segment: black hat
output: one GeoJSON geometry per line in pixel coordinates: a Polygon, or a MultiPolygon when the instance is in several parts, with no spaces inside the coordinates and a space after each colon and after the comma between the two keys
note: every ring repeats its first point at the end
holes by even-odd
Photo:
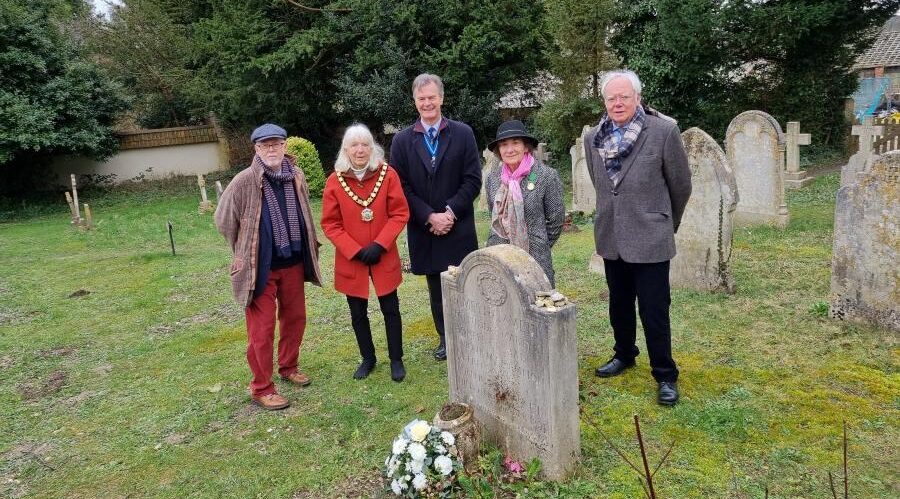
{"type": "Polygon", "coordinates": [[[522,122],[518,120],[510,120],[503,123],[498,127],[495,139],[488,144],[488,149],[496,152],[495,148],[500,141],[512,138],[521,138],[525,142],[530,144],[533,148],[537,148],[538,144],[538,140],[529,133],[522,122]]]}

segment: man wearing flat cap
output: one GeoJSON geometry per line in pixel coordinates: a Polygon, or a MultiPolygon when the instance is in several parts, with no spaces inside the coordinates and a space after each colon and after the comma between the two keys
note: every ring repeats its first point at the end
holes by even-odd
{"type": "Polygon", "coordinates": [[[215,214],[215,225],[231,246],[233,257],[230,272],[234,297],[245,309],[248,338],[247,359],[252,375],[250,389],[252,401],[266,410],[284,409],[291,403],[278,393],[272,381],[273,367],[274,333],[276,314],[279,322],[278,369],[281,379],[299,386],[308,386],[312,381],[298,369],[299,351],[306,325],[305,282],[321,285],[318,257],[318,243],[309,204],[307,184],[303,172],[297,167],[293,157],[285,153],[286,131],[275,124],[265,124],[255,129],[250,136],[256,152],[250,166],[234,177],[221,196],[215,214]]]}

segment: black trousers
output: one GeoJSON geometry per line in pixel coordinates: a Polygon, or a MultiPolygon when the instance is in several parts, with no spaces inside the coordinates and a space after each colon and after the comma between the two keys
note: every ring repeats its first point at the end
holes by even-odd
{"type": "MultiPolygon", "coordinates": [[[[386,331],[389,357],[392,360],[402,360],[403,355],[402,340],[402,325],[397,290],[389,294],[378,297],[380,308],[384,318],[386,331]]],[[[365,360],[375,361],[376,357],[367,310],[368,300],[363,298],[347,296],[347,301],[350,309],[352,326],[356,337],[361,356],[365,360]]]]}
{"type": "Polygon", "coordinates": [[[437,332],[442,339],[445,334],[442,300],[441,279],[440,274],[426,274],[426,279],[428,287],[432,316],[437,332]]]}
{"type": "Polygon", "coordinates": [[[609,291],[609,314],[615,340],[615,358],[627,363],[632,363],[639,352],[636,343],[636,330],[635,299],[637,299],[639,313],[644,332],[653,377],[659,382],[668,381],[676,381],[679,373],[671,352],[671,332],[669,314],[671,300],[670,296],[669,273],[670,261],[655,263],[629,263],[622,260],[611,260],[603,259],[609,291]]]}

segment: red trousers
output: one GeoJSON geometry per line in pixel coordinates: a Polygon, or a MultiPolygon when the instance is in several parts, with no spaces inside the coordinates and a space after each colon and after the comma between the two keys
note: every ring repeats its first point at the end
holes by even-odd
{"type": "Polygon", "coordinates": [[[297,371],[299,352],[306,324],[305,294],[304,285],[304,269],[302,263],[289,267],[270,271],[264,292],[252,300],[245,310],[248,335],[247,360],[252,374],[250,388],[252,396],[266,395],[277,392],[272,382],[274,333],[276,317],[276,306],[279,325],[278,361],[280,376],[287,376],[297,371]]]}

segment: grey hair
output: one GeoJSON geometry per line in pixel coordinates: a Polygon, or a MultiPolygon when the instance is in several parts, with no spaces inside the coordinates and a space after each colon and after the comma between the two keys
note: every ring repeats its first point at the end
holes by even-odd
{"type": "Polygon", "coordinates": [[[437,87],[439,95],[442,97],[444,96],[444,86],[440,77],[436,75],[427,73],[422,73],[415,78],[412,84],[412,92],[414,95],[417,90],[433,82],[437,87]]]}
{"type": "Polygon", "coordinates": [[[362,124],[356,123],[347,128],[344,134],[339,152],[334,166],[334,170],[340,173],[344,173],[348,171],[352,164],[345,150],[353,140],[361,138],[368,142],[372,147],[372,151],[367,169],[372,170],[377,169],[384,159],[384,150],[379,144],[375,143],[374,138],[369,128],[362,124]]]}
{"type": "Polygon", "coordinates": [[[606,95],[605,91],[608,84],[614,79],[622,77],[626,78],[631,84],[637,96],[640,96],[642,92],[642,84],[636,73],[630,70],[614,70],[606,73],[604,75],[601,82],[601,94],[605,99],[606,95]]]}

